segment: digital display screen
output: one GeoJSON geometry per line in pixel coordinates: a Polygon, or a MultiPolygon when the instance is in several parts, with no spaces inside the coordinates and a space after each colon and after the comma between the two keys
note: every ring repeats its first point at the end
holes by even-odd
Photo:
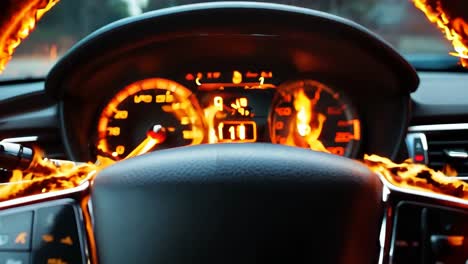
{"type": "Polygon", "coordinates": [[[251,142],[255,142],[257,138],[256,129],[256,123],[252,121],[226,121],[224,122],[219,122],[217,130],[217,135],[219,142],[237,142],[241,143],[251,142]]]}

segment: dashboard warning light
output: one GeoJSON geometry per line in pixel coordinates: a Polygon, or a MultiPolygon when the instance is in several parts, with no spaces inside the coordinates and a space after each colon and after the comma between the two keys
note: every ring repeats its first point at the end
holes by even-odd
{"type": "Polygon", "coordinates": [[[185,76],[185,79],[188,81],[192,81],[196,78],[195,77],[193,74],[189,73],[185,76]]]}
{"type": "Polygon", "coordinates": [[[249,78],[257,78],[259,74],[257,73],[248,71],[246,74],[246,77],[249,78]]]}
{"type": "Polygon", "coordinates": [[[261,73],[261,77],[266,78],[271,78],[273,77],[273,73],[270,71],[267,72],[263,71],[261,73]]]}
{"type": "Polygon", "coordinates": [[[424,161],[424,155],[420,154],[418,154],[414,156],[414,161],[418,163],[420,163],[424,161]]]}
{"type": "Polygon", "coordinates": [[[242,73],[241,73],[238,71],[234,71],[233,74],[232,81],[234,84],[238,84],[242,83],[242,73]]]}

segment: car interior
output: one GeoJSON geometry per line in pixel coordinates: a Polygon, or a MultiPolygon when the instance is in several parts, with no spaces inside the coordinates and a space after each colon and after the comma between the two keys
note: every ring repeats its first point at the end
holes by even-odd
{"type": "Polygon", "coordinates": [[[7,1],[0,4],[0,48],[0,264],[143,263],[321,263],[468,263],[468,18],[466,1],[435,0],[369,1],[318,1],[310,6],[305,1],[227,2],[109,0],[101,1],[7,1]],[[73,41],[52,34],[56,28],[79,23],[71,17],[83,17],[86,4],[98,11],[88,16],[101,23],[73,41]],[[117,3],[127,2],[131,15],[104,18],[105,3],[117,3]],[[36,55],[40,43],[55,40],[68,45],[67,49],[56,43],[45,49],[47,57],[36,55]],[[393,28],[379,35],[372,27],[386,28],[393,18],[407,39],[393,28]],[[417,24],[403,24],[402,11],[415,13],[404,18],[417,24]]]}

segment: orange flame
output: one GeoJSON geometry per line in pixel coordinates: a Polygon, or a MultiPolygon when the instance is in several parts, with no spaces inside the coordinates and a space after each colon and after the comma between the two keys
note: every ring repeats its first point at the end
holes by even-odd
{"type": "Polygon", "coordinates": [[[447,163],[447,165],[446,163],[442,169],[443,174],[444,172],[444,175],[449,176],[457,176],[458,174],[458,173],[451,165],[447,163]]]}
{"type": "Polygon", "coordinates": [[[321,89],[317,89],[312,99],[308,98],[303,89],[299,89],[295,92],[294,99],[294,107],[296,111],[296,122],[291,123],[294,128],[290,131],[295,131],[298,133],[290,133],[286,141],[286,145],[297,146],[302,146],[306,145],[311,149],[317,151],[330,153],[319,139],[323,128],[324,123],[326,120],[326,116],[320,113],[314,111],[315,106],[320,98],[321,89]],[[297,141],[301,141],[301,144],[296,144],[297,141]]]}
{"type": "MultiPolygon", "coordinates": [[[[51,192],[76,187],[88,181],[92,181],[98,172],[108,166],[116,162],[111,159],[99,156],[96,163],[91,162],[79,164],[69,161],[62,161],[59,163],[44,158],[40,151],[36,150],[34,158],[29,169],[23,171],[17,170],[13,171],[8,183],[0,184],[0,201],[37,194],[51,192]]],[[[393,162],[389,159],[375,155],[365,155],[363,162],[373,171],[382,175],[391,183],[396,186],[423,191],[427,191],[468,199],[468,184],[454,177],[447,176],[442,172],[431,169],[425,165],[412,163],[410,159],[403,163],[399,164],[393,162]]],[[[447,169],[453,174],[457,173],[452,169],[447,169]]]]}
{"type": "Polygon", "coordinates": [[[211,144],[218,143],[218,138],[217,133],[215,129],[215,118],[218,113],[219,113],[218,109],[215,105],[211,105],[204,109],[204,115],[207,122],[208,128],[208,143],[211,144]]]}
{"type": "MultiPolygon", "coordinates": [[[[468,68],[468,23],[465,18],[457,17],[452,14],[450,15],[448,6],[443,4],[441,0],[412,0],[415,6],[423,12],[424,12],[429,21],[437,25],[441,29],[445,36],[452,44],[455,51],[450,53],[451,55],[459,57],[463,67],[468,68]]],[[[453,12],[456,10],[449,10],[453,12]]]]}
{"type": "Polygon", "coordinates": [[[468,199],[468,184],[454,177],[448,177],[442,172],[433,170],[422,164],[414,164],[410,159],[401,164],[397,164],[386,158],[375,155],[365,155],[364,162],[371,170],[382,175],[391,183],[396,186],[423,191],[428,191],[457,197],[459,198],[468,199]]]}
{"type": "Polygon", "coordinates": [[[0,18],[0,25],[4,25],[0,29],[2,33],[0,36],[0,73],[3,71],[6,65],[11,58],[16,48],[31,32],[35,28],[36,24],[48,10],[50,10],[60,0],[33,0],[29,1],[10,1],[12,4],[6,4],[5,10],[2,10],[2,18],[0,18]]]}
{"type": "Polygon", "coordinates": [[[25,171],[17,170],[13,170],[8,183],[0,184],[0,201],[36,194],[56,191],[76,187],[87,181],[91,180],[96,175],[98,171],[113,163],[109,158],[99,157],[97,163],[87,163],[79,164],[69,161],[63,161],[57,162],[44,158],[40,150],[36,150],[33,160],[29,168],[25,171]]]}

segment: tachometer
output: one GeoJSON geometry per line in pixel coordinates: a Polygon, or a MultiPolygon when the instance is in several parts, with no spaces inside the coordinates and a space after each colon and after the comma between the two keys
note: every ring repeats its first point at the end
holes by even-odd
{"type": "Polygon", "coordinates": [[[272,143],[309,148],[313,150],[331,153],[343,156],[351,156],[356,149],[361,137],[360,130],[360,122],[355,113],[338,92],[333,91],[332,89],[321,83],[313,80],[300,80],[285,83],[279,87],[273,103],[273,107],[270,116],[270,132],[272,143]]]}
{"type": "Polygon", "coordinates": [[[173,81],[160,78],[151,78],[132,83],[120,91],[110,100],[101,113],[98,123],[98,133],[97,148],[98,152],[118,160],[134,156],[157,149],[161,149],[187,145],[200,144],[204,137],[204,127],[200,109],[195,97],[190,90],[173,81]]]}

